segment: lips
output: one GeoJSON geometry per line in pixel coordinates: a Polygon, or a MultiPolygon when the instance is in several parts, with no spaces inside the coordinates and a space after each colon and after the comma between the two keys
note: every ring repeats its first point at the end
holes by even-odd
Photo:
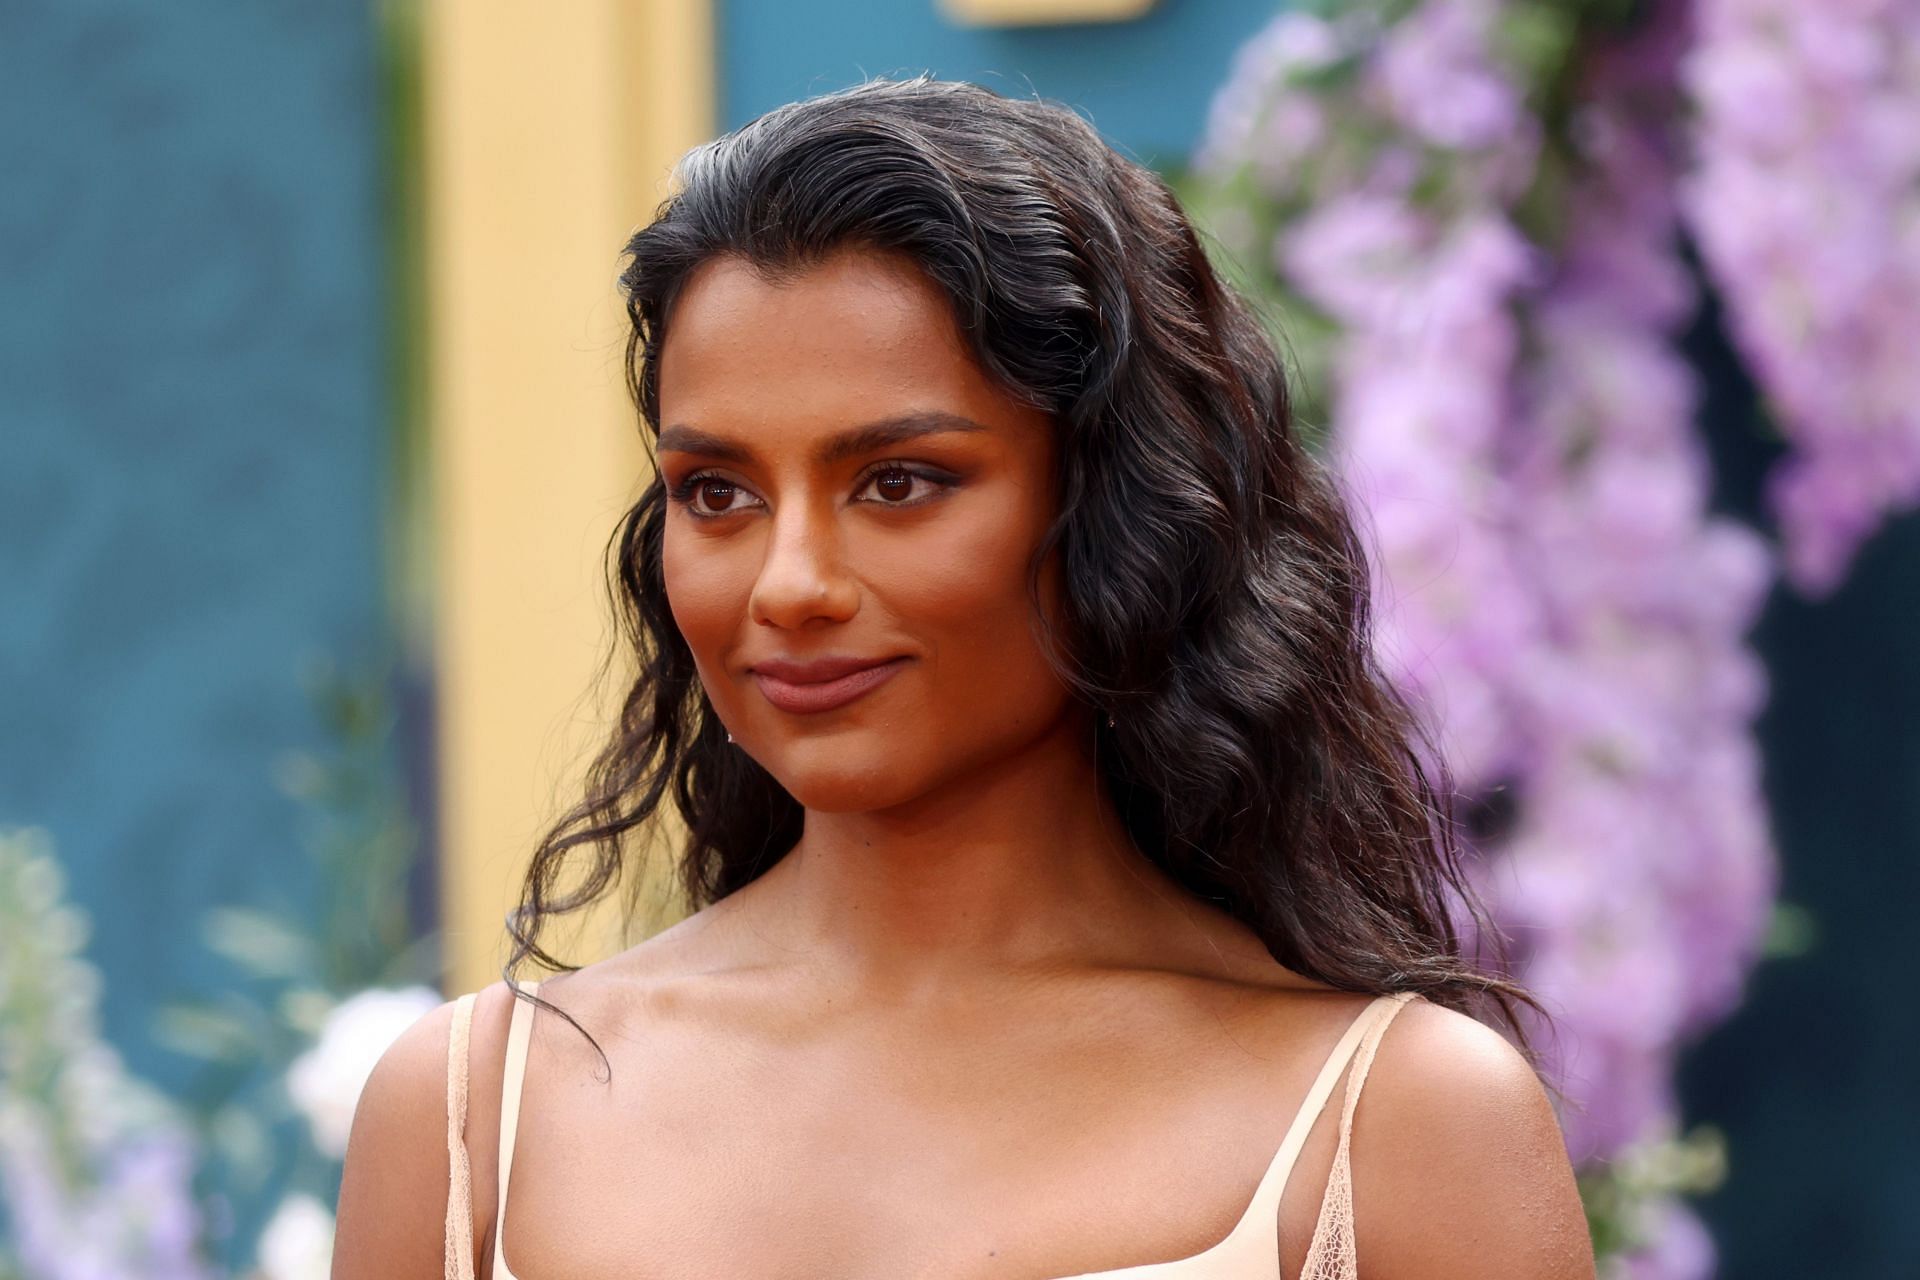
{"type": "Polygon", "coordinates": [[[764,697],[777,708],[797,714],[813,714],[842,707],[885,683],[910,659],[902,657],[888,659],[826,658],[799,663],[775,659],[753,665],[751,672],[764,697]]]}

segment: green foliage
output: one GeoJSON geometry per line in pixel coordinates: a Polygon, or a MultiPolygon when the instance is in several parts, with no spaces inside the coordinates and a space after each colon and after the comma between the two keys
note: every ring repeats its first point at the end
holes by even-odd
{"type": "Polygon", "coordinates": [[[1762,957],[1768,959],[1782,959],[1803,956],[1816,948],[1820,938],[1819,922],[1816,916],[1806,908],[1793,903],[1777,902],[1774,908],[1762,946],[1762,957]]]}
{"type": "Polygon", "coordinates": [[[1515,69],[1524,82],[1536,85],[1549,84],[1564,74],[1572,59],[1585,11],[1598,6],[1534,1],[1529,3],[1508,3],[1503,11],[1499,26],[1497,51],[1502,60],[1515,69]]]}
{"type": "Polygon", "coordinates": [[[1724,1181],[1727,1163],[1724,1135],[1716,1128],[1702,1124],[1683,1136],[1636,1145],[1606,1164],[1581,1172],[1578,1182],[1598,1258],[1626,1255],[1647,1243],[1647,1219],[1651,1210],[1676,1197],[1702,1195],[1717,1189],[1724,1181]]]}

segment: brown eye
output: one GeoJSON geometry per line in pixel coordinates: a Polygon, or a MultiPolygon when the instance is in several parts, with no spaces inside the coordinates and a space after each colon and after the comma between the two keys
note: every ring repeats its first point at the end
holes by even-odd
{"type": "Polygon", "coordinates": [[[876,474],[873,482],[876,490],[882,498],[890,502],[905,500],[911,496],[913,483],[915,476],[911,473],[903,470],[889,469],[876,474]]]}
{"type": "Polygon", "coordinates": [[[954,488],[958,478],[905,465],[894,464],[879,466],[865,474],[857,492],[862,493],[872,492],[873,496],[860,500],[883,505],[901,507],[920,506],[940,496],[942,492],[954,488]],[[916,492],[916,482],[920,483],[920,490],[916,492]]]}
{"type": "Polygon", "coordinates": [[[696,491],[706,496],[704,504],[709,510],[724,511],[730,509],[730,504],[738,489],[734,484],[719,480],[708,479],[699,481],[696,487],[696,491]]]}
{"type": "Polygon", "coordinates": [[[744,513],[759,504],[750,490],[717,474],[705,472],[695,472],[669,487],[667,497],[692,517],[710,520],[737,513],[744,513]]]}

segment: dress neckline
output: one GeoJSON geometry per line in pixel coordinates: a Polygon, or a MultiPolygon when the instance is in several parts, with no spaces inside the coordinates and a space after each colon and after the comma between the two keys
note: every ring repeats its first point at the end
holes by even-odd
{"type": "MultiPolygon", "coordinates": [[[[1246,1242],[1257,1244],[1278,1265],[1278,1215],[1281,1199],[1308,1133],[1328,1102],[1335,1084],[1368,1031],[1413,997],[1413,992],[1379,995],[1361,1010],[1331,1049],[1243,1212],[1224,1237],[1199,1251],[1175,1259],[1051,1277],[1047,1280],[1166,1280],[1246,1242]]],[[[519,1280],[504,1255],[504,1221],[534,1005],[516,998],[509,1031],[501,1104],[500,1145],[493,1254],[490,1263],[490,1280],[519,1280]]],[[[533,979],[521,987],[529,996],[536,993],[541,981],[533,979]]]]}

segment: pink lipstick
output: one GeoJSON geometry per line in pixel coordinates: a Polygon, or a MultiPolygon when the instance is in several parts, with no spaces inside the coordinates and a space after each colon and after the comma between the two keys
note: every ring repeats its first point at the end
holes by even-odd
{"type": "Polygon", "coordinates": [[[910,658],[899,657],[877,661],[862,659],[820,659],[804,663],[772,660],[754,665],[750,670],[764,697],[778,709],[798,714],[811,714],[836,709],[851,702],[887,682],[910,658]]]}

